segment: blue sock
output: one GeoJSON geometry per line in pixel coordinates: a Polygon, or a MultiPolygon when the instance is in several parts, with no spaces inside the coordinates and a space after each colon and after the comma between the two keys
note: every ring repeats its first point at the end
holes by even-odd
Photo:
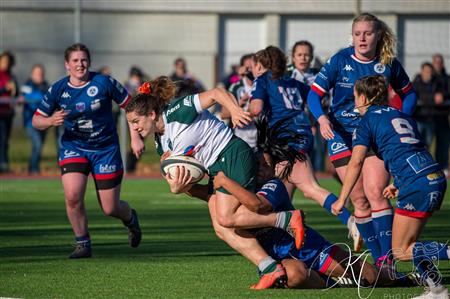
{"type": "MultiPolygon", "coordinates": [[[[334,202],[337,201],[338,198],[332,193],[330,193],[325,200],[323,207],[324,208],[331,214],[331,207],[334,202]]],[[[338,218],[343,224],[347,226],[348,221],[351,215],[351,214],[345,206],[342,210],[342,213],[337,216],[338,218]]]]}
{"type": "Polygon", "coordinates": [[[377,235],[373,227],[373,223],[372,219],[370,215],[364,217],[355,217],[355,222],[360,233],[366,246],[371,252],[374,261],[377,261],[380,256],[381,252],[377,238],[377,235]]]}
{"type": "MultiPolygon", "coordinates": [[[[429,250],[425,249],[427,247],[426,243],[432,243],[430,242],[421,242],[417,241],[413,248],[413,263],[417,270],[420,274],[422,282],[426,282],[431,289],[435,288],[441,285],[442,277],[438,269],[433,263],[431,258],[425,253],[429,250]]],[[[435,242],[436,244],[440,243],[435,242]]]]}
{"type": "Polygon", "coordinates": [[[392,233],[393,213],[390,207],[389,208],[372,212],[373,227],[376,234],[380,249],[380,255],[385,256],[390,254],[392,247],[392,233]]]}
{"type": "Polygon", "coordinates": [[[76,242],[78,245],[82,245],[84,247],[89,247],[91,246],[91,242],[90,235],[88,234],[83,236],[77,237],[75,238],[76,242]]]}
{"type": "Polygon", "coordinates": [[[450,249],[448,245],[447,244],[439,243],[435,241],[417,241],[414,247],[417,251],[418,250],[420,249],[422,254],[433,261],[440,260],[449,260],[450,249]]]}

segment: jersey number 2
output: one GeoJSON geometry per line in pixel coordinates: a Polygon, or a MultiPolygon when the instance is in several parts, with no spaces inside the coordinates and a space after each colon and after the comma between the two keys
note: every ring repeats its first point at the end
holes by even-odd
{"type": "Polygon", "coordinates": [[[416,137],[414,133],[413,127],[411,125],[406,119],[400,118],[396,118],[391,120],[391,122],[395,130],[398,134],[405,135],[409,135],[404,137],[400,137],[400,142],[405,143],[414,144],[419,142],[420,141],[414,137],[416,137]]]}

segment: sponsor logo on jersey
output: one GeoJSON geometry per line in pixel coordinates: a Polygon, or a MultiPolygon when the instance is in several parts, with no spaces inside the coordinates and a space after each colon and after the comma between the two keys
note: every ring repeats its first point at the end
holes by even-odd
{"type": "Polygon", "coordinates": [[[430,181],[431,181],[437,180],[443,177],[444,175],[445,174],[441,171],[437,171],[439,172],[435,172],[427,175],[427,179],[430,181]]]}
{"type": "Polygon", "coordinates": [[[410,203],[406,204],[403,208],[404,210],[415,211],[416,209],[412,203],[410,203]]]}
{"type": "Polygon", "coordinates": [[[378,63],[374,65],[374,71],[380,74],[382,74],[385,70],[385,65],[381,64],[382,63],[378,63]]]}
{"type": "Polygon", "coordinates": [[[325,80],[327,80],[327,76],[325,75],[321,72],[319,72],[318,75],[319,77],[325,80]]]}
{"type": "Polygon", "coordinates": [[[358,116],[356,113],[352,112],[342,111],[341,114],[342,117],[347,117],[354,118],[358,116]]]}
{"type": "Polygon", "coordinates": [[[351,65],[347,64],[346,64],[344,68],[343,69],[343,70],[348,71],[354,71],[354,70],[351,65]]]}
{"type": "Polygon", "coordinates": [[[117,165],[112,165],[104,164],[106,165],[100,164],[99,169],[100,167],[100,173],[108,173],[115,172],[117,167],[115,166],[117,165]]]}
{"type": "Polygon", "coordinates": [[[183,155],[190,156],[194,156],[195,152],[196,152],[195,150],[195,146],[191,145],[187,147],[186,147],[184,151],[183,150],[183,155]]]}
{"type": "Polygon", "coordinates": [[[191,107],[191,101],[187,96],[183,101],[183,105],[189,107],[191,107]]]}
{"type": "Polygon", "coordinates": [[[333,142],[331,146],[331,149],[333,153],[335,153],[343,151],[348,150],[348,148],[346,144],[339,142],[333,142]]]}
{"type": "Polygon", "coordinates": [[[48,90],[48,91],[50,94],[52,90],[52,86],[50,86],[48,90]]]}
{"type": "Polygon", "coordinates": [[[174,112],[178,109],[180,108],[180,104],[178,103],[175,107],[168,109],[166,113],[166,116],[168,116],[174,112]]]}
{"type": "Polygon", "coordinates": [[[91,102],[91,110],[93,110],[94,111],[99,109],[101,105],[100,103],[100,99],[95,99],[95,100],[91,102]]]}
{"type": "Polygon", "coordinates": [[[263,187],[262,189],[268,189],[272,191],[275,191],[277,187],[277,184],[273,183],[266,183],[263,187]]]}
{"type": "Polygon", "coordinates": [[[115,86],[120,93],[123,93],[124,92],[124,88],[117,80],[115,86]]]}
{"type": "Polygon", "coordinates": [[[80,112],[83,112],[85,109],[85,103],[83,102],[78,102],[80,103],[76,103],[76,110],[80,112]]]}
{"type": "Polygon", "coordinates": [[[98,93],[98,88],[96,86],[92,86],[88,88],[87,91],[87,95],[91,97],[93,97],[97,95],[98,93]]]}
{"type": "Polygon", "coordinates": [[[67,150],[65,150],[64,153],[64,158],[79,156],[79,153],[73,151],[67,150]]]}
{"type": "Polygon", "coordinates": [[[47,108],[50,108],[50,106],[47,101],[47,98],[44,98],[44,101],[42,103],[43,106],[47,108]]]}
{"type": "Polygon", "coordinates": [[[348,82],[349,80],[349,78],[344,76],[342,79],[343,81],[348,82]]]}
{"type": "Polygon", "coordinates": [[[70,94],[68,92],[64,92],[61,96],[61,98],[68,99],[66,98],[71,98],[70,94]]]}

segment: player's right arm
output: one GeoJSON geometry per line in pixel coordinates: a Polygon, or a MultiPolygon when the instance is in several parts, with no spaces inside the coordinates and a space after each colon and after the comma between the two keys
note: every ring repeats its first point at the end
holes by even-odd
{"type": "Polygon", "coordinates": [[[253,212],[261,214],[262,213],[266,213],[272,211],[272,206],[270,202],[263,196],[255,194],[249,191],[244,188],[239,184],[233,180],[227,177],[223,172],[219,172],[214,179],[214,188],[216,189],[221,188],[225,189],[238,199],[238,201],[248,209],[253,212]]]}
{"type": "Polygon", "coordinates": [[[309,110],[313,115],[318,122],[320,126],[320,131],[323,138],[327,140],[334,138],[333,128],[331,123],[328,118],[323,111],[321,102],[323,98],[333,86],[335,82],[336,78],[338,74],[337,67],[338,61],[338,57],[339,56],[335,55],[328,60],[326,64],[322,67],[315,80],[308,94],[307,101],[309,110]]]}
{"type": "Polygon", "coordinates": [[[65,117],[69,114],[66,111],[62,110],[57,110],[50,116],[46,116],[39,113],[35,113],[32,119],[32,123],[33,127],[39,130],[45,130],[49,128],[49,127],[56,126],[54,127],[61,126],[64,122],[65,117]]]}

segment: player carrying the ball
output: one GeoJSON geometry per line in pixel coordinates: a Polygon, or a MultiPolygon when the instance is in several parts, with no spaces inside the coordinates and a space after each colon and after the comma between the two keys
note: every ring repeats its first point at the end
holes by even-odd
{"type": "MultiPolygon", "coordinates": [[[[240,127],[249,123],[251,119],[249,114],[241,109],[232,95],[221,88],[217,88],[201,93],[174,99],[177,87],[168,77],[161,76],[150,82],[144,83],[139,92],[126,107],[127,119],[131,128],[135,130],[145,139],[152,131],[159,137],[163,152],[169,152],[173,155],[190,155],[200,161],[208,170],[209,176],[213,179],[216,174],[221,171],[240,185],[253,192],[255,191],[255,178],[257,170],[257,161],[251,148],[239,138],[233,135],[232,130],[206,110],[215,103],[219,103],[230,111],[233,125],[240,127]]],[[[241,202],[223,188],[219,188],[208,204],[212,221],[216,234],[233,248],[247,258],[258,267],[262,274],[259,286],[268,287],[281,282],[286,275],[285,269],[264,251],[253,235],[249,234],[245,229],[263,227],[278,227],[288,232],[294,237],[296,247],[300,248],[303,242],[304,233],[302,215],[300,210],[284,211],[276,213],[258,214],[246,208],[245,202],[241,202]]],[[[177,187],[170,175],[166,175],[172,193],[179,193],[187,191],[177,187]]],[[[190,173],[182,174],[188,182],[191,178],[190,173]]]]}

